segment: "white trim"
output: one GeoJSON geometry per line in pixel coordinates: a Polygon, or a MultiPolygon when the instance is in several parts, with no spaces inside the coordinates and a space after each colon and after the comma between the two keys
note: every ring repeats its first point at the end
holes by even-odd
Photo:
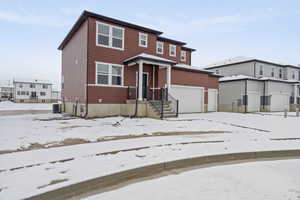
{"type": "Polygon", "coordinates": [[[183,50],[181,50],[180,53],[180,61],[185,62],[186,62],[187,58],[186,60],[187,56],[187,52],[183,50]],[[185,57],[184,58],[184,59],[181,58],[185,57]],[[183,57],[183,55],[184,55],[184,56],[183,57]]]}
{"type": "Polygon", "coordinates": [[[200,88],[204,90],[204,87],[198,86],[191,86],[181,85],[171,84],[171,88],[172,86],[179,87],[192,88],[200,88]]]}
{"type": "Polygon", "coordinates": [[[117,64],[111,63],[105,63],[103,62],[95,61],[95,84],[93,85],[102,86],[124,86],[124,65],[117,64]],[[108,84],[98,84],[97,79],[98,72],[97,71],[97,64],[101,64],[110,66],[109,67],[108,72],[108,84]],[[116,66],[121,67],[121,85],[113,85],[112,82],[112,66],[116,66]]]}
{"type": "Polygon", "coordinates": [[[148,46],[148,34],[140,32],[139,33],[139,47],[142,47],[147,48],[148,46]],[[142,39],[141,41],[141,36],[145,36],[146,38],[146,42],[145,40],[146,44],[144,45],[141,43],[142,39]]]}
{"type": "Polygon", "coordinates": [[[127,88],[128,86],[113,85],[98,84],[87,84],[87,86],[103,87],[110,87],[123,88],[127,88]]]}
{"type": "Polygon", "coordinates": [[[169,56],[176,57],[176,45],[170,44],[169,45],[169,56]],[[175,54],[173,55],[171,54],[171,50],[173,46],[175,49],[175,54]]]}
{"type": "Polygon", "coordinates": [[[163,55],[164,53],[164,42],[158,41],[156,43],[156,53],[159,54],[163,55]],[[162,48],[162,52],[159,52],[158,49],[158,44],[161,44],[162,46],[161,50],[162,48]]]}
{"type": "Polygon", "coordinates": [[[111,24],[107,24],[102,22],[96,21],[96,46],[102,46],[100,47],[110,48],[118,50],[120,50],[124,51],[124,43],[125,33],[125,29],[121,27],[112,25],[111,24]],[[104,25],[109,26],[109,44],[107,45],[103,45],[98,43],[98,25],[100,25],[100,24],[104,25]],[[112,45],[112,39],[113,37],[112,32],[112,28],[122,29],[121,30],[123,31],[122,38],[122,48],[114,47],[112,45]]]}

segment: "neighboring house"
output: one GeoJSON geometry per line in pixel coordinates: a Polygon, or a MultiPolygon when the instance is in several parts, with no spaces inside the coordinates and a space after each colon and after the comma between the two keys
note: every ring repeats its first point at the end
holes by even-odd
{"type": "Polygon", "coordinates": [[[52,90],[52,98],[51,96],[52,102],[56,102],[61,101],[61,92],[56,90],[52,90]]]}
{"type": "Polygon", "coordinates": [[[72,113],[84,117],[97,117],[121,115],[128,116],[134,115],[156,117],[163,113],[170,114],[212,111],[217,111],[218,80],[220,76],[216,75],[212,72],[191,66],[191,55],[194,49],[185,46],[185,42],[178,41],[167,38],[161,36],[162,32],[104,16],[84,11],[58,48],[62,53],[62,99],[64,103],[65,112],[72,113]]]}
{"type": "Polygon", "coordinates": [[[13,86],[8,82],[6,83],[1,83],[0,86],[0,101],[5,101],[14,99],[13,98],[13,86]]]}
{"type": "Polygon", "coordinates": [[[291,65],[287,65],[251,58],[237,57],[208,66],[205,69],[214,71],[216,73],[225,76],[220,81],[219,110],[222,111],[245,112],[272,111],[283,111],[286,109],[292,111],[296,110],[296,107],[299,107],[300,89],[299,90],[300,76],[300,67],[291,65]]]}
{"type": "Polygon", "coordinates": [[[48,81],[38,80],[17,80],[17,79],[13,81],[14,89],[14,102],[19,103],[48,103],[52,102],[52,83],[48,81]]]}

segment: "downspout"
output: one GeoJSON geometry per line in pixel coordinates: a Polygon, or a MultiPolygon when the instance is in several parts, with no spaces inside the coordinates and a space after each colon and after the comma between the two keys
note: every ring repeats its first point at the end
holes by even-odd
{"type": "Polygon", "coordinates": [[[248,105],[248,101],[247,92],[247,78],[245,81],[245,103],[244,101],[245,105],[245,111],[243,112],[247,113],[248,108],[247,110],[248,105]]]}
{"type": "Polygon", "coordinates": [[[266,81],[264,81],[263,90],[263,112],[265,112],[265,107],[267,98],[266,97],[266,81]]]}
{"type": "Polygon", "coordinates": [[[254,77],[256,77],[256,61],[254,61],[254,77]]]}
{"type": "Polygon", "coordinates": [[[87,55],[87,59],[86,72],[86,101],[85,105],[86,103],[85,108],[86,108],[85,111],[86,111],[84,116],[82,117],[86,118],[88,115],[88,75],[89,61],[88,63],[89,57],[89,18],[87,18],[87,53],[86,51],[87,55]]]}

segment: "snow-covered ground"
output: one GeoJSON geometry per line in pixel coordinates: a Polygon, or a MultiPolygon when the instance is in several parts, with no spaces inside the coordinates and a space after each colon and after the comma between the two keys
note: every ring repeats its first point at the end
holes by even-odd
{"type": "Polygon", "coordinates": [[[0,154],[0,199],[19,199],[96,177],[146,165],[197,156],[241,152],[275,150],[300,149],[300,139],[299,126],[300,118],[294,117],[283,118],[284,116],[255,114],[221,113],[204,113],[200,114],[189,114],[166,120],[158,120],[142,118],[138,119],[133,119],[118,117],[88,120],[80,119],[42,121],[38,120],[61,116],[52,114],[12,116],[0,117],[0,150],[16,149],[29,146],[33,143],[45,144],[52,143],[58,143],[68,138],[80,138],[94,143],[89,143],[55,148],[43,149],[12,153],[0,154]],[[170,133],[175,132],[189,132],[185,134],[159,136],[154,133],[161,132],[170,133]],[[188,131],[213,131],[210,133],[193,133],[188,131]],[[131,137],[119,138],[117,136],[131,136],[129,135],[142,136],[138,138],[131,137]],[[113,138],[117,139],[110,141],[97,141],[103,139],[113,138]],[[114,126],[115,122],[120,122],[120,126],[114,126]],[[152,134],[156,137],[145,137],[152,134]],[[225,133],[215,133],[216,130],[225,133]]]}
{"type": "Polygon", "coordinates": [[[9,101],[2,101],[4,102],[0,102],[0,111],[15,110],[51,110],[52,108],[52,104],[50,103],[16,103],[9,101]]]}
{"type": "Polygon", "coordinates": [[[181,115],[180,117],[166,120],[158,120],[146,118],[134,119],[119,117],[106,118],[86,120],[82,119],[59,120],[47,121],[42,121],[38,120],[62,116],[60,115],[46,114],[40,115],[0,116],[0,125],[1,129],[0,140],[0,151],[7,150],[14,150],[28,147],[36,143],[43,145],[54,145],[61,142],[66,139],[73,138],[81,139],[94,142],[106,138],[131,135],[136,135],[151,134],[159,132],[165,132],[206,131],[220,131],[231,132],[227,135],[238,135],[239,133],[258,134],[262,136],[277,137],[300,137],[299,124],[300,118],[294,117],[285,118],[282,116],[273,115],[251,114],[225,113],[203,113],[201,114],[193,114],[181,115]],[[121,126],[113,126],[116,122],[120,122],[121,126]]]}
{"type": "Polygon", "coordinates": [[[160,178],[130,185],[126,187],[117,190],[96,195],[87,198],[84,200],[117,200],[126,198],[132,200],[154,200],[152,199],[193,200],[197,199],[214,200],[218,199],[227,200],[236,200],[240,199],[247,200],[280,200],[284,199],[288,200],[299,200],[300,196],[300,160],[283,160],[281,161],[268,161],[230,165],[207,168],[190,171],[179,174],[175,174],[160,178]]]}

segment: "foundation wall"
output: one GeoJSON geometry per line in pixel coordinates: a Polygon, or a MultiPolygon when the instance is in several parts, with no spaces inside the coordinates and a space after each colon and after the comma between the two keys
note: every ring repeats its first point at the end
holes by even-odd
{"type": "MultiPolygon", "coordinates": [[[[74,115],[75,115],[76,112],[76,116],[89,118],[102,117],[124,116],[133,116],[135,113],[136,106],[135,102],[130,102],[126,104],[88,104],[88,114],[89,115],[85,116],[86,112],[86,105],[84,104],[77,104],[77,109],[76,107],[76,103],[70,102],[65,102],[65,103],[62,107],[63,112],[65,112],[74,115]]],[[[138,103],[137,112],[137,117],[142,117],[159,118],[160,116],[159,114],[155,112],[151,106],[146,102],[140,102],[138,103]]]]}

